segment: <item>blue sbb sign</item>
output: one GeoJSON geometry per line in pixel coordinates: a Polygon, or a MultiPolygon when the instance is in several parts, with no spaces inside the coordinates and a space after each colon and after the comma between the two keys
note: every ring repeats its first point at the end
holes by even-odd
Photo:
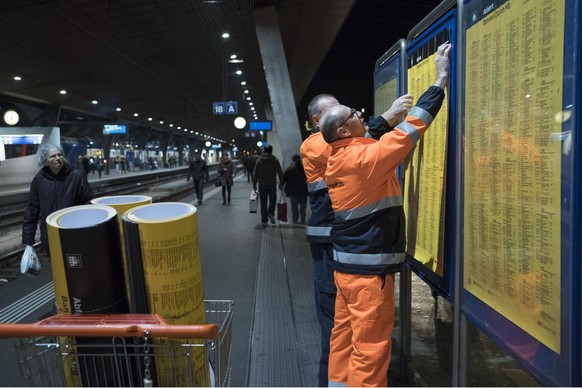
{"type": "Polygon", "coordinates": [[[238,103],[235,101],[228,101],[224,102],[213,102],[213,115],[233,114],[237,114],[238,112],[238,103]]]}

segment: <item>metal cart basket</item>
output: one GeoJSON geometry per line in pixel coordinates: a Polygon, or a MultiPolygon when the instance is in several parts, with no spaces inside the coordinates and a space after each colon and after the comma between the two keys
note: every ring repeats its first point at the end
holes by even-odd
{"type": "Polygon", "coordinates": [[[231,326],[233,311],[233,300],[205,300],[206,325],[177,325],[167,324],[162,317],[152,314],[124,314],[102,315],[87,314],[57,315],[33,324],[0,324],[0,338],[12,338],[22,377],[31,386],[228,386],[230,375],[231,326]]]}

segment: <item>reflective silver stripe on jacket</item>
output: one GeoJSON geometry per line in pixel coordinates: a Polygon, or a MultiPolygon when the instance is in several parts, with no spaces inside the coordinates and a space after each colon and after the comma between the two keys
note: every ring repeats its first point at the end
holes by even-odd
{"type": "Polygon", "coordinates": [[[342,263],[348,264],[371,265],[383,265],[400,264],[404,262],[405,258],[405,253],[385,253],[371,254],[355,253],[339,252],[334,249],[333,252],[335,261],[342,263]]]}
{"type": "MultiPolygon", "coordinates": [[[[406,121],[405,121],[397,125],[397,129],[401,130],[411,137],[415,144],[419,140],[421,135],[417,128],[412,125],[406,121]]],[[[425,123],[426,127],[429,127],[432,122],[434,118],[428,112],[421,108],[413,107],[408,115],[413,116],[418,118],[425,123]]]]}
{"type": "Polygon", "coordinates": [[[308,183],[308,192],[314,192],[322,189],[327,188],[327,186],[325,180],[322,179],[312,183],[308,183]]]}
{"type": "Polygon", "coordinates": [[[310,225],[306,226],[306,234],[310,236],[326,237],[330,237],[330,232],[332,227],[318,226],[308,226],[310,225]]]}
{"type": "Polygon", "coordinates": [[[403,205],[402,197],[398,194],[397,196],[385,197],[378,201],[371,204],[360,207],[354,209],[339,211],[335,211],[335,215],[342,220],[348,220],[363,217],[383,209],[399,206],[403,205]]]}

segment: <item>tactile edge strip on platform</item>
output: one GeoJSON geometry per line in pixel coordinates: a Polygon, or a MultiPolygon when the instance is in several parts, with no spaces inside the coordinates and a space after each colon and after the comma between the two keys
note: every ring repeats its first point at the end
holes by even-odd
{"type": "Polygon", "coordinates": [[[305,386],[318,386],[318,379],[319,361],[321,349],[320,329],[317,318],[315,304],[313,272],[313,262],[309,245],[305,239],[305,229],[280,229],[286,260],[287,273],[291,295],[293,312],[295,319],[296,334],[301,354],[301,364],[305,386]]]}
{"type": "MultiPolygon", "coordinates": [[[[318,346],[319,331],[313,332],[307,322],[300,322],[297,326],[293,307],[303,305],[299,314],[308,309],[311,301],[312,316],[300,316],[298,320],[317,322],[313,310],[313,290],[304,289],[310,287],[311,273],[299,260],[304,256],[291,247],[298,245],[296,237],[292,233],[300,233],[302,231],[288,232],[278,228],[269,228],[263,231],[257,277],[257,285],[248,386],[303,386],[316,384],[313,368],[316,367],[316,361],[306,359],[302,346],[313,346],[307,342],[314,342],[318,346]],[[309,330],[316,340],[304,338],[305,330],[309,330]],[[315,365],[309,367],[310,362],[315,365]]],[[[319,358],[319,351],[315,355],[310,349],[306,351],[314,356],[319,358]]]]}

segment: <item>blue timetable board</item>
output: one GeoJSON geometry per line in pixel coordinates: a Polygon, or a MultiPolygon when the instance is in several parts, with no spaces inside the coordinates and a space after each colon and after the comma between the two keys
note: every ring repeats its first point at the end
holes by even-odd
{"type": "Polygon", "coordinates": [[[464,125],[461,169],[462,213],[462,265],[461,312],[546,385],[581,386],[580,298],[581,294],[581,188],[580,125],[577,116],[580,112],[580,58],[580,2],[573,0],[541,1],[507,0],[465,1],[460,10],[463,42],[462,49],[464,93],[460,98],[464,125]]]}
{"type": "MultiPolygon", "coordinates": [[[[373,76],[374,82],[374,115],[379,116],[390,108],[394,100],[404,94],[404,56],[405,40],[401,39],[396,43],[381,57],[376,62],[375,71],[373,76]]],[[[397,168],[397,175],[402,184],[403,170],[402,172],[402,165],[397,168]]]]}
{"type": "Polygon", "coordinates": [[[406,48],[407,89],[416,100],[433,84],[437,74],[434,60],[438,47],[442,44],[448,42],[452,44],[450,74],[450,86],[446,92],[446,97],[438,114],[405,163],[404,182],[404,199],[407,228],[407,264],[429,285],[447,299],[451,299],[453,295],[455,210],[456,199],[455,188],[455,157],[456,143],[455,106],[456,102],[455,87],[455,79],[456,9],[451,9],[428,26],[425,30],[409,42],[406,48]]]}
{"type": "Polygon", "coordinates": [[[405,40],[401,39],[386,52],[376,63],[376,68],[374,72],[374,115],[378,116],[389,109],[395,99],[402,95],[404,90],[403,70],[404,54],[405,40]]]}

